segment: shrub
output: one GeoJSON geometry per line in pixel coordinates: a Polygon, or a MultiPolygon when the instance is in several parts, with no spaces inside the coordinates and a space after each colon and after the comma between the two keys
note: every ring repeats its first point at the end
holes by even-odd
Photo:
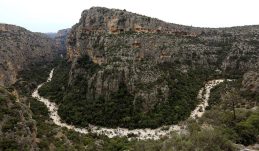
{"type": "Polygon", "coordinates": [[[19,147],[16,141],[15,143],[15,140],[6,138],[5,138],[3,139],[1,139],[0,142],[0,150],[8,150],[9,151],[18,150],[18,146],[19,147]]]}
{"type": "Polygon", "coordinates": [[[239,136],[239,138],[237,142],[242,144],[247,145],[252,144],[256,142],[256,136],[257,136],[255,132],[255,128],[251,125],[250,124],[245,122],[240,122],[242,123],[238,123],[235,129],[236,129],[236,131],[239,136]]]}
{"type": "Polygon", "coordinates": [[[7,98],[1,95],[0,96],[0,102],[3,101],[7,100],[5,99],[7,98]]]}
{"type": "Polygon", "coordinates": [[[253,113],[245,120],[240,122],[236,125],[235,129],[239,137],[238,142],[245,145],[249,145],[255,143],[256,141],[256,139],[259,134],[259,113],[253,113]]]}

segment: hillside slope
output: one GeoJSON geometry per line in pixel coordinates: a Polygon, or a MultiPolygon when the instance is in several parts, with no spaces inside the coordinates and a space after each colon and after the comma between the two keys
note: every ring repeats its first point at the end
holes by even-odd
{"type": "Polygon", "coordinates": [[[44,62],[48,62],[53,61],[56,54],[55,46],[53,40],[49,38],[44,34],[31,32],[21,27],[5,24],[0,24],[0,81],[0,85],[10,85],[14,83],[17,79],[18,72],[24,70],[27,66],[35,63],[44,62]]]}

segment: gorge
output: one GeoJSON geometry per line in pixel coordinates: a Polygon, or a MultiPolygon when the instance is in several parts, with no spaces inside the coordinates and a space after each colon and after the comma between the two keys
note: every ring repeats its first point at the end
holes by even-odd
{"type": "Polygon", "coordinates": [[[67,61],[56,68],[56,76],[54,75],[53,82],[48,83],[39,89],[39,93],[44,97],[49,98],[60,105],[59,114],[67,123],[72,123],[84,127],[90,124],[98,125],[108,127],[124,127],[132,129],[139,128],[156,128],[162,125],[168,125],[175,124],[179,121],[186,119],[197,104],[196,97],[199,90],[204,84],[204,82],[218,77],[222,78],[242,78],[243,74],[250,71],[257,72],[259,60],[258,53],[258,26],[239,27],[216,29],[199,28],[166,23],[160,20],[120,10],[94,7],[90,9],[83,11],[79,22],[72,27],[67,39],[67,61]]]}
{"type": "MultiPolygon", "coordinates": [[[[42,102],[45,104],[49,111],[50,117],[56,125],[70,129],[80,133],[87,134],[90,132],[92,133],[96,133],[99,135],[106,135],[110,138],[118,136],[120,137],[127,136],[125,137],[131,136],[138,139],[142,140],[147,139],[159,139],[166,136],[170,138],[170,133],[173,131],[177,132],[184,131],[184,125],[177,125],[163,126],[159,128],[153,129],[137,129],[131,130],[123,128],[110,129],[108,128],[96,126],[89,124],[89,126],[85,128],[77,128],[76,126],[67,124],[68,123],[63,123],[62,120],[58,114],[58,108],[56,104],[40,96],[38,92],[39,88],[43,86],[46,83],[41,83],[37,88],[32,94],[32,97],[36,98],[37,100],[42,102]],[[182,128],[183,130],[180,129],[182,128]]],[[[200,103],[191,114],[190,117],[194,119],[200,117],[201,117],[203,113],[204,115],[205,109],[208,105],[208,100],[210,96],[210,90],[214,87],[220,83],[221,83],[225,80],[219,79],[221,80],[212,80],[206,83],[204,87],[200,90],[198,96],[197,94],[197,99],[200,99],[200,103]],[[205,91],[205,93],[202,92],[205,91]]],[[[54,69],[52,69],[46,82],[50,82],[52,80],[53,74],[54,69]]]]}
{"type": "Polygon", "coordinates": [[[259,136],[259,111],[258,107],[259,95],[259,25],[224,28],[204,28],[187,26],[164,22],[158,19],[129,12],[125,10],[111,9],[100,7],[93,7],[82,12],[79,22],[70,28],[60,30],[56,33],[36,33],[14,25],[0,24],[0,150],[91,150],[96,151],[133,150],[139,151],[148,150],[152,151],[183,150],[223,150],[230,151],[246,149],[257,150],[256,146],[259,136]]]}

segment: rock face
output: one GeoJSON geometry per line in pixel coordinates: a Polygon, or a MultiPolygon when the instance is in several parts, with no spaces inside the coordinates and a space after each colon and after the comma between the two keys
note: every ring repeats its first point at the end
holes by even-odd
{"type": "Polygon", "coordinates": [[[234,69],[246,70],[249,68],[254,68],[258,63],[259,26],[254,26],[240,27],[221,29],[206,29],[189,27],[166,23],[156,19],[119,10],[112,10],[98,7],[83,11],[80,22],[73,26],[68,39],[68,57],[70,61],[79,56],[86,55],[90,56],[95,63],[102,64],[102,63],[111,64],[113,58],[118,57],[124,60],[143,60],[151,57],[156,62],[167,62],[180,63],[181,66],[187,66],[192,67],[193,65],[212,66],[225,70],[229,68],[234,69]],[[118,50],[117,56],[116,57],[112,51],[118,50]],[[122,56],[125,52],[128,56],[122,56]]]}
{"type": "Polygon", "coordinates": [[[242,83],[244,90],[248,90],[252,92],[259,93],[259,73],[254,71],[250,71],[244,74],[242,83]]]}
{"type": "Polygon", "coordinates": [[[0,24],[0,85],[8,85],[12,84],[16,81],[17,73],[22,70],[28,65],[33,63],[40,62],[52,61],[56,53],[55,46],[53,40],[49,38],[44,34],[31,32],[21,27],[5,24],[0,24]]]}
{"type": "Polygon", "coordinates": [[[154,109],[156,105],[167,101],[171,90],[171,80],[174,84],[179,82],[178,77],[168,73],[169,70],[174,70],[181,73],[186,74],[193,70],[199,71],[200,69],[213,71],[218,70],[225,74],[232,75],[241,74],[256,68],[259,64],[259,26],[253,26],[213,29],[197,28],[167,23],[159,20],[125,11],[96,7],[83,11],[80,21],[73,26],[67,40],[67,55],[68,59],[72,64],[69,74],[69,86],[78,85],[78,79],[86,78],[85,90],[84,94],[87,99],[93,99],[104,96],[105,100],[109,100],[111,93],[118,91],[121,83],[124,83],[130,94],[134,95],[133,106],[136,102],[136,100],[140,100],[141,109],[145,114],[154,109]],[[85,56],[88,56],[93,63],[100,67],[96,70],[88,71],[82,66],[85,56]]]}
{"type": "Polygon", "coordinates": [[[55,44],[58,50],[58,53],[64,55],[66,55],[67,50],[66,45],[67,36],[70,31],[70,28],[66,29],[63,29],[58,31],[56,34],[54,40],[55,38],[55,44]]]}
{"type": "MultiPolygon", "coordinates": [[[[214,69],[219,69],[225,72],[244,72],[253,69],[259,65],[259,26],[254,26],[240,27],[221,29],[206,29],[189,27],[166,23],[162,21],[148,17],[135,14],[120,10],[109,9],[96,7],[83,11],[80,21],[72,28],[68,38],[68,59],[72,62],[85,55],[89,56],[93,62],[103,66],[102,70],[96,73],[91,79],[96,79],[95,82],[88,82],[96,86],[95,92],[100,95],[106,91],[116,91],[120,80],[118,77],[123,77],[131,91],[136,88],[136,83],[146,84],[154,82],[161,78],[161,70],[153,67],[159,64],[167,62],[172,64],[178,69],[184,71],[198,67],[214,69]],[[110,71],[115,70],[119,72],[112,72],[113,78],[104,76],[105,71],[110,71]]],[[[168,86],[162,82],[152,88],[162,87],[165,93],[168,91],[168,86]]],[[[71,75],[75,72],[72,67],[71,75]]],[[[147,98],[154,94],[149,93],[147,98]]]]}
{"type": "MultiPolygon", "coordinates": [[[[112,10],[104,8],[100,8],[91,8],[90,10],[86,10],[82,12],[82,16],[79,23],[74,26],[68,39],[68,56],[70,60],[80,54],[88,53],[92,57],[101,57],[101,52],[95,50],[98,48],[94,48],[94,51],[92,51],[93,47],[104,46],[103,48],[107,48],[105,45],[109,44],[108,37],[105,37],[105,35],[110,35],[129,34],[128,41],[124,41],[126,46],[128,45],[131,47],[136,48],[141,47],[141,43],[137,40],[145,37],[136,39],[136,34],[133,38],[132,35],[133,33],[138,34],[136,33],[147,35],[165,34],[182,35],[188,37],[196,36],[197,33],[189,31],[192,29],[189,27],[181,26],[173,24],[169,24],[156,19],[131,13],[125,11],[117,10],[112,10]],[[81,41],[79,42],[84,42],[88,41],[88,45],[77,45],[80,39],[81,41]]],[[[150,44],[156,45],[153,40],[149,42],[151,43],[147,43],[146,46],[151,46],[150,44]]],[[[157,37],[150,38],[146,37],[145,39],[148,40],[154,39],[157,37]]],[[[159,41],[163,43],[163,40],[159,41]]],[[[146,41],[142,41],[142,45],[143,43],[146,41]]],[[[121,36],[117,38],[121,38],[121,36]]],[[[113,42],[116,43],[117,41],[113,42]]]]}

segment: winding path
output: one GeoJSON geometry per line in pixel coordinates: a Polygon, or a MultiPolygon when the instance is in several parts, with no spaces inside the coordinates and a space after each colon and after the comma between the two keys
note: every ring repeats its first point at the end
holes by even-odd
{"type": "MultiPolygon", "coordinates": [[[[38,92],[39,88],[43,86],[46,83],[51,81],[53,76],[54,69],[52,69],[46,82],[43,83],[39,85],[38,86],[32,94],[32,97],[36,98],[39,101],[44,103],[47,107],[50,113],[50,117],[56,125],[70,129],[80,133],[86,134],[90,132],[98,134],[106,135],[110,138],[117,136],[133,136],[138,139],[144,140],[148,139],[152,139],[156,140],[161,138],[165,136],[170,137],[170,134],[172,131],[179,132],[184,128],[184,125],[179,125],[181,124],[175,125],[163,126],[156,129],[148,129],[150,128],[142,129],[135,129],[131,130],[124,128],[108,128],[91,125],[90,125],[86,128],[80,128],[62,122],[60,117],[58,114],[58,109],[57,105],[53,102],[51,102],[47,99],[40,96],[38,92]]],[[[200,102],[200,103],[191,113],[190,118],[191,118],[195,119],[200,117],[204,114],[205,110],[205,109],[208,105],[208,101],[210,94],[210,90],[214,87],[225,80],[221,79],[218,79],[216,80],[212,80],[207,82],[203,88],[201,88],[199,92],[197,97],[200,102]]]]}

